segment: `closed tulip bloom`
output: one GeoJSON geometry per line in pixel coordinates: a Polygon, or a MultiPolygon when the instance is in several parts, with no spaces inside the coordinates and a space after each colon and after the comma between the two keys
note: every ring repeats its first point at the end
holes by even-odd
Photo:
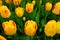
{"type": "Polygon", "coordinates": [[[58,21],[57,24],[57,34],[60,34],[60,21],[58,21]]]}
{"type": "Polygon", "coordinates": [[[56,33],[56,21],[55,20],[51,20],[45,25],[44,32],[46,35],[46,36],[50,36],[53,37],[56,33]]]}
{"type": "Polygon", "coordinates": [[[53,13],[57,15],[60,15],[60,2],[57,2],[54,6],[52,10],[53,13]]]}
{"type": "Polygon", "coordinates": [[[3,4],[2,0],[0,0],[0,6],[4,5],[3,4]]]}
{"type": "Polygon", "coordinates": [[[42,4],[42,0],[40,0],[40,4],[42,4]]]}
{"type": "Polygon", "coordinates": [[[37,23],[35,21],[29,20],[25,23],[24,32],[25,34],[29,36],[34,36],[36,34],[37,28],[37,23]]]}
{"type": "Polygon", "coordinates": [[[7,21],[2,23],[2,26],[4,30],[4,33],[7,35],[12,35],[16,34],[17,29],[16,24],[14,21],[10,20],[9,22],[7,21]]]}
{"type": "Polygon", "coordinates": [[[15,12],[18,17],[22,17],[24,14],[24,9],[21,7],[19,7],[15,9],[15,12]]]}
{"type": "Polygon", "coordinates": [[[8,6],[1,6],[0,8],[1,12],[0,10],[1,14],[1,16],[4,18],[9,18],[11,16],[11,12],[10,11],[7,7],[8,6]]]}
{"type": "Polygon", "coordinates": [[[6,40],[6,38],[4,38],[4,37],[0,35],[0,40],[6,40]]]}
{"type": "Polygon", "coordinates": [[[33,5],[35,5],[36,1],[34,0],[32,2],[33,5]]]}
{"type": "Polygon", "coordinates": [[[11,4],[12,4],[12,0],[5,0],[6,3],[11,4]]]}
{"type": "Polygon", "coordinates": [[[31,3],[27,3],[26,6],[26,12],[31,13],[33,11],[34,5],[31,3]]]}
{"type": "Polygon", "coordinates": [[[45,8],[48,12],[49,11],[52,9],[52,3],[48,2],[45,4],[45,8]]]}
{"type": "Polygon", "coordinates": [[[13,0],[14,5],[19,5],[21,2],[21,0],[13,0]]]}

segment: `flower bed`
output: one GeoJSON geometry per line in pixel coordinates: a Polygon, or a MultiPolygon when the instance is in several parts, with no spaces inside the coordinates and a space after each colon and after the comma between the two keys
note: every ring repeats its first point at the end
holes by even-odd
{"type": "Polygon", "coordinates": [[[0,40],[60,40],[60,1],[58,0],[0,0],[0,40]]]}

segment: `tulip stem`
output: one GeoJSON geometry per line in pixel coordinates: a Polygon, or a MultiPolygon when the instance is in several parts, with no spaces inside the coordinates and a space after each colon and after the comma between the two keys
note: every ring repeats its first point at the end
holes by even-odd
{"type": "Polygon", "coordinates": [[[33,40],[33,36],[30,36],[30,40],[33,40]]]}
{"type": "Polygon", "coordinates": [[[12,7],[10,3],[10,9],[12,12],[12,7]]]}
{"type": "Polygon", "coordinates": [[[48,10],[47,13],[45,10],[46,14],[45,19],[46,19],[49,13],[48,14],[48,10]]]}

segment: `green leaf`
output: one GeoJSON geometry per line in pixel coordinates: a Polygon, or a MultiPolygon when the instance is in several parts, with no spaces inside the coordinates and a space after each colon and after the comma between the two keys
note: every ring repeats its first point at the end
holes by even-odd
{"type": "Polygon", "coordinates": [[[41,22],[42,27],[44,27],[46,23],[46,19],[42,19],[41,22]]]}

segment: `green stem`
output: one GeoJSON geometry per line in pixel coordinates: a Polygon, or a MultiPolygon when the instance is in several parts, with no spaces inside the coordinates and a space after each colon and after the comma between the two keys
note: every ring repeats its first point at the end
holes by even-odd
{"type": "Polygon", "coordinates": [[[9,7],[10,5],[10,9],[12,12],[12,7],[10,3],[9,7]]]}
{"type": "Polygon", "coordinates": [[[33,36],[30,36],[30,40],[33,40],[33,36]]]}
{"type": "Polygon", "coordinates": [[[45,11],[46,14],[45,19],[48,17],[49,12],[47,11],[48,12],[45,11]]]}

